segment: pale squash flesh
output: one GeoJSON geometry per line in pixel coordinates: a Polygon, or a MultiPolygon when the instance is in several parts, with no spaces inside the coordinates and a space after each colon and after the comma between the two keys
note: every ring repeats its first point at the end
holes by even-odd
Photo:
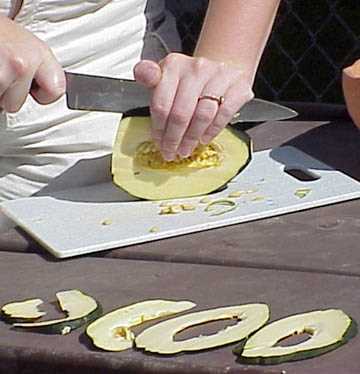
{"type": "Polygon", "coordinates": [[[112,163],[112,171],[114,183],[132,195],[146,200],[158,200],[179,198],[203,195],[217,190],[238,174],[239,171],[247,165],[251,157],[251,143],[249,137],[243,133],[238,134],[229,129],[224,129],[208,146],[199,146],[190,157],[183,160],[177,159],[171,162],[165,162],[151,140],[149,117],[127,117],[122,120],[119,127],[113,150],[112,163]]]}

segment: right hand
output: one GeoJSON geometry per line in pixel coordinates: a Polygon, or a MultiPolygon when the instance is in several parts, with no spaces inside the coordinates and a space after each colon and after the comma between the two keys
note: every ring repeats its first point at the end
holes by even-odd
{"type": "Polygon", "coordinates": [[[66,84],[64,71],[47,45],[31,33],[7,17],[0,16],[0,108],[8,112],[13,113],[19,111],[26,99],[28,94],[31,94],[34,99],[41,104],[48,104],[55,101],[64,94],[66,84]]]}

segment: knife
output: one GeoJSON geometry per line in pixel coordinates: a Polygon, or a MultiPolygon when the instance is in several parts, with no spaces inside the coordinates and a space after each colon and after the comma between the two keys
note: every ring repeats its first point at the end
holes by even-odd
{"type": "MultiPolygon", "coordinates": [[[[133,80],[122,79],[92,75],[66,72],[66,99],[68,108],[78,110],[116,112],[122,113],[135,112],[139,109],[143,109],[149,106],[151,91],[133,80]]],[[[297,112],[289,108],[275,103],[260,99],[254,98],[243,106],[234,116],[230,123],[234,124],[248,122],[260,122],[289,119],[297,116],[297,112]]]]}

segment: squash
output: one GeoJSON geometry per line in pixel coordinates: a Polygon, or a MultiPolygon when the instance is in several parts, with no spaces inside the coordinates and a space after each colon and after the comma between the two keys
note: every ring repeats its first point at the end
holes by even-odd
{"type": "Polygon", "coordinates": [[[360,129],[360,59],[356,61],[352,65],[348,67],[343,70],[342,79],[342,87],[347,109],[355,125],[360,129]]]}
{"type": "Polygon", "coordinates": [[[62,311],[66,312],[67,316],[63,318],[38,322],[23,322],[26,321],[32,321],[46,314],[37,310],[37,306],[41,304],[43,300],[37,299],[32,299],[8,304],[2,307],[2,312],[5,317],[5,322],[15,322],[12,326],[25,330],[48,334],[69,334],[72,330],[92,321],[102,314],[102,307],[91,297],[75,289],[66,291],[56,292],[56,298],[58,299],[59,305],[62,311]]]}
{"type": "Polygon", "coordinates": [[[145,322],[182,312],[192,308],[196,305],[189,301],[153,300],[146,300],[117,309],[104,315],[90,324],[86,329],[86,333],[92,341],[95,346],[106,351],[122,351],[133,347],[135,337],[132,328],[145,322]]]}
{"type": "Polygon", "coordinates": [[[150,117],[126,117],[121,120],[113,149],[112,164],[113,181],[118,186],[133,196],[148,200],[158,200],[179,198],[203,195],[217,190],[225,185],[247,165],[251,158],[251,142],[249,137],[244,133],[226,128],[208,145],[199,145],[189,157],[184,159],[177,158],[173,161],[168,162],[163,159],[159,151],[151,140],[150,129],[150,117]]]}
{"type": "Polygon", "coordinates": [[[245,344],[241,344],[234,348],[233,352],[239,356],[238,361],[245,364],[266,365],[278,364],[291,361],[306,359],[321,355],[335,349],[348,342],[351,338],[355,336],[357,331],[356,324],[352,319],[341,310],[337,309],[328,309],[293,315],[271,323],[259,330],[248,339],[245,344]],[[277,346],[278,342],[293,335],[301,334],[306,333],[310,335],[309,339],[298,344],[287,346],[277,346]]]}
{"type": "Polygon", "coordinates": [[[4,305],[1,309],[1,316],[4,321],[10,323],[18,323],[34,321],[38,319],[46,314],[46,312],[40,311],[38,307],[44,302],[40,299],[30,299],[28,300],[13,302],[4,305]]]}
{"type": "Polygon", "coordinates": [[[269,307],[265,304],[247,304],[245,305],[237,305],[196,312],[161,322],[147,329],[137,336],[135,340],[136,347],[143,349],[148,352],[167,355],[188,351],[196,351],[205,350],[222,346],[246,339],[249,335],[263,326],[269,320],[269,307]],[[174,341],[174,337],[177,333],[190,327],[212,321],[221,320],[226,319],[235,319],[239,321],[233,326],[229,326],[215,334],[195,337],[190,339],[178,341],[174,341]]]}

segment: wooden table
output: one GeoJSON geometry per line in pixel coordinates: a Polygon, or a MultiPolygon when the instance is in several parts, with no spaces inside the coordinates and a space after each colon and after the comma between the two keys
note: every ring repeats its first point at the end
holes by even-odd
{"type": "MultiPolygon", "coordinates": [[[[57,291],[76,288],[91,295],[101,303],[105,312],[142,300],[159,298],[174,300],[190,300],[197,304],[195,310],[250,303],[264,302],[270,306],[272,320],[316,309],[340,308],[360,322],[360,278],[318,273],[298,272],[191,264],[164,263],[148,261],[99,258],[81,258],[64,261],[49,261],[36,254],[11,253],[1,252],[0,257],[0,284],[4,285],[0,294],[0,305],[12,299],[39,297],[48,302],[53,301],[57,291]]],[[[194,354],[184,354],[168,357],[154,356],[130,349],[123,352],[102,352],[94,349],[84,334],[84,329],[76,330],[65,336],[13,331],[6,324],[0,323],[0,373],[48,373],[52,371],[63,373],[119,373],[254,373],[272,373],[311,374],[316,373],[339,374],[358,374],[359,365],[360,338],[356,338],[337,350],[314,359],[266,367],[248,367],[237,363],[232,351],[234,344],[221,348],[194,354]]],[[[205,334],[213,333],[214,326],[206,325],[195,332],[205,334]]],[[[194,336],[194,331],[190,329],[182,338],[194,336]]]]}
{"type": "MultiPolygon", "coordinates": [[[[273,319],[310,310],[334,307],[342,309],[360,321],[359,285],[360,267],[360,200],[343,203],[281,216],[104,252],[81,258],[62,261],[54,260],[36,243],[17,229],[0,235],[0,305],[12,299],[35,297],[53,300],[55,292],[60,289],[79,288],[99,299],[107,311],[134,301],[157,297],[192,300],[198,304],[197,309],[250,302],[265,302],[270,305],[273,319]]],[[[328,373],[357,374],[360,366],[358,338],[336,351],[314,359],[270,367],[246,367],[236,363],[230,347],[190,355],[186,354],[168,358],[145,355],[140,352],[107,353],[93,350],[86,341],[82,330],[66,336],[45,336],[38,334],[14,332],[2,323],[0,329],[0,373],[71,373],[75,370],[86,373],[166,373],[281,373],[283,369],[288,373],[328,373]]],[[[253,139],[256,151],[282,145],[292,145],[360,181],[360,133],[344,114],[343,108],[330,106],[302,106],[302,115],[294,121],[264,123],[247,130],[253,139]]]]}

